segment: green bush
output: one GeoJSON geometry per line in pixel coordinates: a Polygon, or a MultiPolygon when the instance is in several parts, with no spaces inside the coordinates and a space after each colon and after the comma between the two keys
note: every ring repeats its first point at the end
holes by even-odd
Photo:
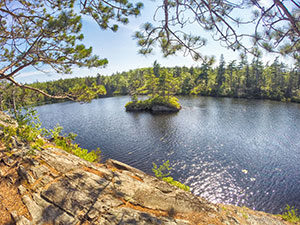
{"type": "Polygon", "coordinates": [[[190,187],[186,185],[181,183],[181,182],[174,180],[173,177],[169,176],[170,174],[170,170],[172,169],[170,166],[169,160],[168,160],[163,163],[163,164],[158,167],[154,162],[152,170],[157,178],[161,179],[166,182],[170,184],[186,191],[190,191],[190,187]]]}
{"type": "Polygon", "coordinates": [[[15,113],[14,117],[18,123],[18,127],[8,126],[3,126],[3,134],[1,138],[8,151],[13,148],[13,139],[15,138],[19,140],[25,144],[28,144],[31,148],[31,152],[35,150],[40,150],[44,146],[46,142],[44,137],[51,136],[51,139],[56,146],[60,148],[81,158],[91,162],[100,161],[100,149],[95,150],[88,152],[88,150],[79,147],[78,144],[73,143],[74,139],[75,141],[76,134],[72,133],[61,135],[62,129],[64,129],[60,126],[57,126],[53,129],[48,130],[44,128],[41,128],[41,123],[37,115],[35,110],[29,109],[22,113],[20,109],[15,113]]]}
{"type": "Polygon", "coordinates": [[[292,206],[291,208],[287,203],[287,205],[284,210],[284,212],[280,215],[278,215],[284,219],[284,220],[294,223],[300,223],[300,216],[298,212],[298,209],[296,209],[292,206]]]}
{"type": "Polygon", "coordinates": [[[173,177],[172,177],[168,176],[170,177],[165,177],[161,180],[163,180],[174,186],[175,186],[186,191],[190,191],[190,187],[186,185],[181,183],[181,182],[174,180],[173,181],[173,177]]]}
{"type": "Polygon", "coordinates": [[[157,104],[158,105],[164,105],[178,109],[181,109],[181,107],[178,101],[178,98],[174,97],[175,96],[165,97],[156,95],[156,96],[152,97],[154,98],[149,99],[151,103],[149,104],[153,105],[157,104]]]}
{"type": "Polygon", "coordinates": [[[153,161],[153,166],[152,170],[157,178],[162,179],[165,177],[169,176],[170,175],[170,171],[172,168],[170,167],[169,160],[166,161],[161,165],[158,167],[153,161]]]}
{"type": "Polygon", "coordinates": [[[87,149],[80,148],[77,143],[73,143],[74,140],[77,135],[73,133],[69,133],[68,135],[61,136],[61,132],[63,128],[61,126],[56,126],[54,129],[50,129],[51,137],[53,141],[56,145],[57,146],[64,150],[77,156],[88,161],[92,162],[99,161],[100,159],[100,154],[101,152],[99,148],[97,150],[93,150],[89,152],[88,151],[87,149]]]}
{"type": "Polygon", "coordinates": [[[128,102],[125,106],[126,109],[129,110],[143,110],[147,111],[151,110],[154,105],[162,105],[177,109],[178,110],[182,109],[176,97],[165,97],[157,95],[153,97],[145,100],[134,101],[128,102]]]}
{"type": "Polygon", "coordinates": [[[17,129],[11,126],[2,126],[3,128],[3,134],[1,138],[1,140],[4,144],[7,150],[8,150],[12,149],[13,145],[12,144],[14,135],[15,137],[17,133],[16,130],[17,129]]]}
{"type": "Polygon", "coordinates": [[[36,116],[36,111],[32,110],[33,109],[25,110],[25,113],[22,113],[20,108],[14,113],[14,117],[17,122],[18,125],[16,127],[12,126],[9,126],[3,127],[3,135],[1,140],[3,141],[7,149],[8,150],[12,149],[13,145],[12,144],[14,140],[12,139],[17,138],[17,140],[28,144],[36,149],[38,149],[41,144],[42,140],[41,136],[43,135],[47,135],[48,133],[46,129],[45,128],[41,128],[41,124],[39,120],[38,116],[36,116]]]}

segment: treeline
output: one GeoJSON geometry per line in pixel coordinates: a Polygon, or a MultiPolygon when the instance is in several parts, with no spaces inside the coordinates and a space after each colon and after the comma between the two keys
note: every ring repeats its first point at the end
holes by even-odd
{"type": "MultiPolygon", "coordinates": [[[[147,90],[151,89],[151,83],[153,79],[158,78],[160,73],[165,73],[167,78],[164,82],[170,82],[173,94],[180,95],[193,95],[218,96],[244,98],[270,99],[274,100],[300,102],[300,67],[298,62],[291,68],[275,59],[271,64],[264,65],[260,58],[255,58],[249,63],[246,57],[242,57],[239,61],[234,60],[226,63],[222,55],[218,65],[213,67],[213,61],[204,62],[200,67],[177,67],[169,68],[161,67],[159,63],[155,62],[153,67],[131,70],[127,72],[117,73],[110,76],[97,75],[96,77],[92,77],[65,79],[41,83],[37,82],[30,85],[33,87],[38,88],[52,95],[61,95],[67,92],[73,92],[81,86],[81,92],[87,92],[88,88],[93,87],[101,87],[101,90],[89,98],[96,98],[108,96],[125,95],[148,94],[147,90]]],[[[6,83],[1,83],[0,94],[1,110],[14,101],[20,102],[27,105],[32,105],[57,102],[61,100],[53,99],[33,91],[24,89],[16,89],[12,84],[6,83]]]]}
{"type": "MultiPolygon", "coordinates": [[[[72,97],[77,96],[73,98],[78,101],[89,101],[93,99],[101,97],[106,96],[106,88],[102,85],[97,85],[95,81],[95,77],[88,77],[84,78],[80,78],[62,79],[54,81],[42,82],[36,82],[32,84],[28,85],[29,86],[39,89],[53,96],[64,96],[66,95],[72,97]]],[[[21,106],[33,106],[61,102],[69,99],[57,99],[49,97],[35,91],[27,89],[22,88],[18,88],[12,84],[7,82],[0,82],[0,110],[6,110],[9,108],[14,108],[16,105],[21,106]]]]}

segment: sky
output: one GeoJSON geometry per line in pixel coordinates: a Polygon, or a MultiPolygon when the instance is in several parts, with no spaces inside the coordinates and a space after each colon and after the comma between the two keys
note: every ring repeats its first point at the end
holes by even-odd
{"type": "MultiPolygon", "coordinates": [[[[120,25],[118,32],[113,32],[109,30],[103,31],[98,26],[92,19],[86,16],[82,18],[83,26],[82,32],[85,37],[83,43],[87,46],[93,46],[93,53],[97,55],[101,58],[107,58],[109,62],[105,68],[94,68],[90,69],[84,68],[74,68],[72,74],[58,74],[44,67],[44,72],[34,70],[33,68],[28,68],[20,72],[15,78],[19,82],[25,83],[40,82],[65,78],[92,76],[96,76],[97,74],[106,75],[110,75],[117,72],[127,71],[131,69],[150,67],[152,66],[154,61],[156,60],[163,66],[169,67],[180,66],[197,66],[201,65],[201,62],[196,62],[189,56],[184,56],[180,53],[170,57],[164,58],[159,49],[156,49],[153,54],[146,56],[138,54],[139,49],[136,42],[132,37],[135,31],[136,31],[140,28],[142,24],[148,21],[152,21],[154,12],[158,3],[150,0],[143,1],[144,9],[142,10],[141,15],[136,18],[129,18],[130,21],[128,25],[120,25]]],[[[208,44],[200,49],[202,55],[212,56],[213,54],[216,58],[216,65],[221,54],[223,54],[226,62],[239,58],[239,52],[234,52],[221,46],[221,44],[212,40],[210,33],[200,30],[198,26],[189,28],[197,31],[198,28],[202,36],[208,40],[208,44]]],[[[277,55],[266,54],[262,57],[264,62],[272,61],[277,55]]],[[[270,0],[261,0],[267,6],[270,2],[270,0]]],[[[287,64],[286,59],[284,59],[287,64]]]]}

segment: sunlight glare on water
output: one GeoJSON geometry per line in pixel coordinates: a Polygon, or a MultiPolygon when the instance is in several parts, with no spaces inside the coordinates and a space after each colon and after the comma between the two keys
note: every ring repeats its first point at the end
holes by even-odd
{"type": "Polygon", "coordinates": [[[73,132],[78,134],[76,141],[84,148],[92,149],[101,148],[103,159],[113,158],[138,168],[152,175],[152,162],[162,164],[164,160],[169,160],[173,168],[171,172],[173,178],[190,186],[193,193],[214,202],[234,204],[273,213],[279,213],[288,204],[300,209],[300,104],[277,102],[273,101],[203,97],[181,97],[180,102],[184,108],[179,112],[174,114],[126,113],[124,106],[130,97],[114,97],[95,100],[90,104],[64,103],[36,107],[44,126],[51,129],[58,123],[63,126],[66,133],[73,132]]]}

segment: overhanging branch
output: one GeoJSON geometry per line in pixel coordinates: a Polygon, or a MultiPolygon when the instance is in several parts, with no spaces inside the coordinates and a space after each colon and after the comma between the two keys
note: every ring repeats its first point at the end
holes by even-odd
{"type": "Polygon", "coordinates": [[[72,101],[77,101],[74,98],[68,95],[57,96],[55,95],[51,95],[37,88],[36,88],[26,85],[21,84],[15,81],[13,78],[10,77],[6,79],[12,82],[12,83],[18,87],[25,89],[27,89],[32,90],[41,94],[47,97],[54,99],[68,99],[72,101]]]}

